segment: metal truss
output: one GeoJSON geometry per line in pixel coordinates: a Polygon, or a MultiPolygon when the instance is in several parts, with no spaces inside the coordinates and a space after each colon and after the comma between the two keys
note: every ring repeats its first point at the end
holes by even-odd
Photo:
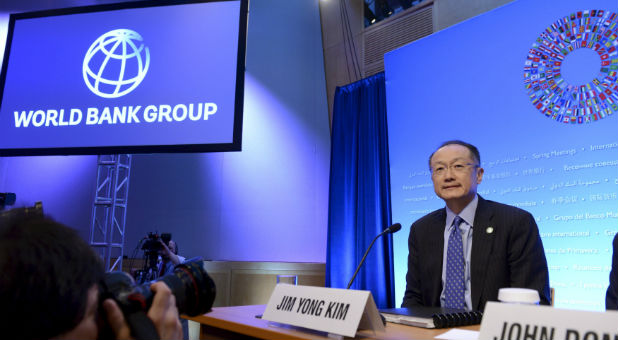
{"type": "Polygon", "coordinates": [[[122,264],[125,233],[125,227],[131,163],[131,155],[124,154],[122,155],[99,155],[97,161],[97,183],[91,219],[90,238],[90,245],[102,258],[106,271],[122,270],[122,264]]]}

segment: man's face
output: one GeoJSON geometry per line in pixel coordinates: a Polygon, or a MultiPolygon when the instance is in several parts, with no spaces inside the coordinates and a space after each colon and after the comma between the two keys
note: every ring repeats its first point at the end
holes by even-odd
{"type": "Polygon", "coordinates": [[[461,145],[451,144],[438,149],[431,158],[432,180],[434,185],[434,189],[437,195],[448,203],[459,201],[467,203],[473,199],[477,191],[477,186],[481,183],[483,174],[483,169],[479,167],[477,162],[467,148],[461,145]]]}
{"type": "Polygon", "coordinates": [[[173,254],[176,254],[176,245],[174,241],[172,240],[170,240],[168,244],[168,247],[173,254]]]}
{"type": "Polygon", "coordinates": [[[85,313],[83,318],[77,326],[71,330],[53,339],[98,339],[98,327],[97,323],[98,309],[98,302],[99,290],[97,285],[93,285],[88,292],[88,299],[85,313]]]}
{"type": "Polygon", "coordinates": [[[170,240],[168,244],[166,245],[169,250],[169,253],[164,249],[162,247],[159,251],[159,255],[165,260],[169,260],[171,255],[170,254],[176,254],[176,245],[174,241],[170,240]]]}

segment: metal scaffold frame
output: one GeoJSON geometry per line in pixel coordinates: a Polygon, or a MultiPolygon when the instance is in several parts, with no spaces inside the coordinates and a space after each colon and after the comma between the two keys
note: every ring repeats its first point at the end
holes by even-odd
{"type": "Polygon", "coordinates": [[[97,180],[91,220],[90,237],[90,245],[102,258],[106,271],[122,270],[122,264],[125,233],[125,227],[131,163],[131,155],[123,154],[121,155],[99,155],[97,159],[97,180]]]}

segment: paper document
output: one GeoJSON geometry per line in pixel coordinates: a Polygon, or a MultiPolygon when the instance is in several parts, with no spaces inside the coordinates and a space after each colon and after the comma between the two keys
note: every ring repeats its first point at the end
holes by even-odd
{"type": "Polygon", "coordinates": [[[478,340],[479,331],[466,330],[455,329],[451,329],[451,330],[436,336],[435,339],[452,340],[478,340]]]}

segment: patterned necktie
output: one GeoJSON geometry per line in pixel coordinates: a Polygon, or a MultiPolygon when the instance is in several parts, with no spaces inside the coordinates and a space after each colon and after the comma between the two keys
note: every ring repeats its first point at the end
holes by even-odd
{"type": "Polygon", "coordinates": [[[457,308],[461,309],[465,308],[465,293],[464,270],[464,261],[462,237],[459,226],[463,220],[460,216],[456,216],[453,222],[453,227],[449,237],[447,253],[447,260],[445,290],[445,307],[450,308],[457,308]]]}

